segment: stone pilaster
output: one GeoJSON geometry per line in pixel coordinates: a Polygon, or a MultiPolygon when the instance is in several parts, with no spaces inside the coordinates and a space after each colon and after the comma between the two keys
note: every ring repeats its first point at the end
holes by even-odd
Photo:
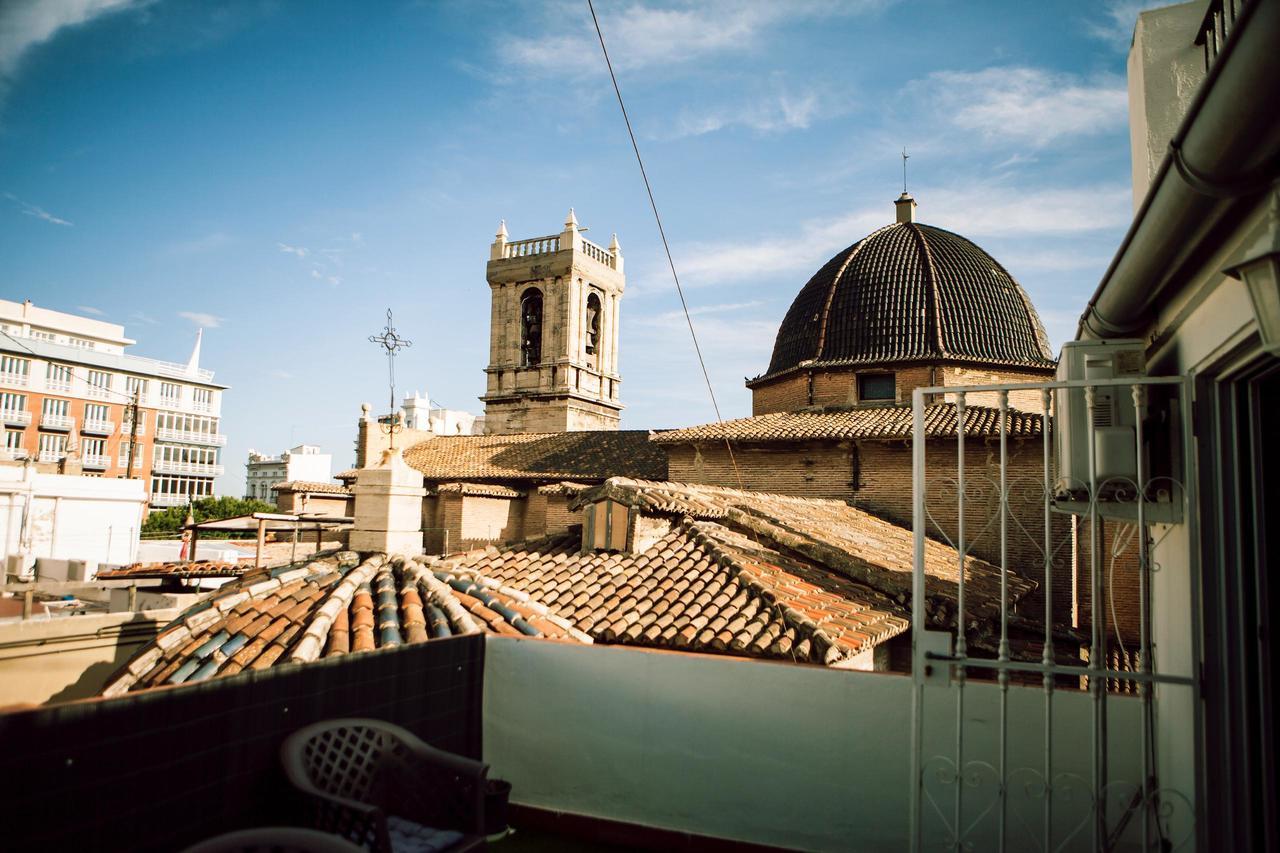
{"type": "Polygon", "coordinates": [[[353,491],[355,496],[355,523],[350,538],[350,549],[361,553],[374,552],[414,555],[423,553],[422,502],[426,494],[423,475],[408,466],[398,451],[375,467],[363,468],[358,473],[353,491]]]}

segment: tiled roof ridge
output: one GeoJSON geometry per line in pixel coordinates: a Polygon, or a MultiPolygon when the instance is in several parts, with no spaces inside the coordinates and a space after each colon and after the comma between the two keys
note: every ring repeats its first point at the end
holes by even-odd
{"type": "Polygon", "coordinates": [[[452,494],[456,493],[465,496],[519,498],[525,497],[528,493],[497,484],[466,481],[451,481],[440,483],[435,489],[436,493],[452,494]]]}
{"type": "MultiPolygon", "coordinates": [[[[178,683],[210,676],[234,655],[241,659],[236,671],[257,663],[271,645],[279,648],[264,664],[268,666],[290,649],[292,635],[286,636],[284,624],[269,640],[257,638],[255,647],[241,629],[207,637],[207,630],[230,619],[246,603],[279,589],[307,579],[321,579],[333,574],[336,580],[356,565],[349,565],[343,570],[343,563],[350,563],[350,557],[344,557],[331,566],[318,560],[273,570],[260,570],[222,587],[210,596],[185,609],[157,634],[153,641],[140,647],[105,684],[101,694],[108,697],[122,694],[146,681],[152,686],[162,680],[178,683]],[[158,672],[155,667],[176,650],[177,657],[158,672]]],[[[246,609],[242,616],[267,618],[265,614],[246,609]]],[[[286,616],[282,614],[268,621],[284,620],[286,616]]]]}
{"type": "Polygon", "coordinates": [[[294,480],[277,482],[270,487],[273,490],[307,491],[348,495],[352,493],[349,487],[341,483],[333,482],[294,480]]]}
{"type": "MultiPolygon", "coordinates": [[[[802,497],[778,493],[737,489],[732,487],[707,484],[687,483],[680,481],[653,481],[624,477],[610,477],[599,485],[582,491],[575,500],[570,502],[570,509],[578,509],[585,504],[604,499],[610,499],[627,506],[637,506],[642,493],[646,491],[659,491],[682,492],[686,495],[698,496],[707,494],[731,498],[763,498],[801,505],[836,506],[849,506],[848,502],[843,499],[802,497]]],[[[681,510],[673,509],[664,513],[677,516],[689,514],[681,510]]],[[[721,513],[706,517],[721,517],[721,513]]]]}
{"type": "Polygon", "coordinates": [[[367,582],[386,560],[384,555],[374,554],[345,575],[331,591],[323,603],[313,612],[313,616],[302,637],[290,656],[291,662],[308,662],[318,659],[327,639],[337,611],[348,607],[359,585],[367,582]]]}

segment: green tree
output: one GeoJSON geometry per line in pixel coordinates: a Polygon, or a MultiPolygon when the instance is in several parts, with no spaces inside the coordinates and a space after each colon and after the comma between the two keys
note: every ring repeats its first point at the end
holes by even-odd
{"type": "MultiPolygon", "coordinates": [[[[258,500],[229,497],[209,497],[195,500],[190,506],[195,522],[208,521],[247,515],[257,512],[279,512],[275,507],[258,500]]],[[[168,533],[174,538],[179,537],[188,513],[188,506],[177,506],[150,514],[142,524],[142,534],[157,538],[168,533]]],[[[200,539],[251,538],[257,534],[253,531],[201,531],[200,539]]]]}

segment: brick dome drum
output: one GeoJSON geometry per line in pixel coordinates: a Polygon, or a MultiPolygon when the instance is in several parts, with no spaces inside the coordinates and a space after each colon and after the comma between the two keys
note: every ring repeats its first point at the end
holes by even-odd
{"type": "Polygon", "coordinates": [[[952,361],[1003,366],[1044,368],[1054,363],[1044,328],[1026,292],[996,260],[968,239],[943,229],[910,221],[900,221],[876,231],[837,254],[812,277],[796,297],[781,324],[767,373],[760,380],[801,367],[871,366],[880,363],[952,361]]]}

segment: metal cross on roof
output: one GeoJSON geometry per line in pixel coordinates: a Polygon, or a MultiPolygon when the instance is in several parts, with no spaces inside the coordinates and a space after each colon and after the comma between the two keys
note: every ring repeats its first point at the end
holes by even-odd
{"type": "Polygon", "coordinates": [[[910,158],[905,147],[904,147],[901,154],[903,162],[903,192],[904,196],[908,192],[907,185],[907,160],[910,158]]]}
{"type": "Polygon", "coordinates": [[[394,326],[392,311],[388,308],[386,314],[386,325],[381,335],[369,336],[368,340],[381,346],[385,349],[388,360],[390,396],[390,414],[386,430],[391,437],[390,446],[394,451],[394,434],[401,429],[397,412],[394,371],[394,360],[398,351],[411,346],[413,342],[398,335],[394,326]]]}

